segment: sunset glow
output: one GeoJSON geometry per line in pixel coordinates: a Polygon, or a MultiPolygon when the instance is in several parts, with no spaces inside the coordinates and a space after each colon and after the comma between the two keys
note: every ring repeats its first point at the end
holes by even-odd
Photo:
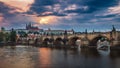
{"type": "Polygon", "coordinates": [[[12,8],[17,8],[14,10],[9,12],[13,13],[12,12],[14,13],[15,12],[25,12],[29,10],[31,4],[34,3],[34,0],[0,0],[0,2],[2,2],[6,4],[7,5],[12,8]]]}
{"type": "Polygon", "coordinates": [[[44,17],[41,17],[39,21],[39,24],[52,24],[57,21],[57,18],[54,16],[48,16],[44,17]]]}

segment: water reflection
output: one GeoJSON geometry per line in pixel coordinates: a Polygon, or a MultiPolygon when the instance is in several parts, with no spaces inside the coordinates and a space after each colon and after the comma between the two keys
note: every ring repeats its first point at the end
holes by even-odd
{"type": "Polygon", "coordinates": [[[46,48],[40,48],[39,51],[39,60],[40,68],[45,68],[50,67],[51,63],[51,54],[50,49],[46,48]]]}
{"type": "Polygon", "coordinates": [[[41,48],[26,46],[25,48],[24,46],[10,47],[7,46],[5,47],[0,48],[0,68],[119,68],[120,62],[119,64],[120,60],[120,51],[118,50],[113,50],[108,53],[106,51],[102,51],[92,48],[83,48],[79,51],[78,49],[61,49],[57,48],[59,49],[53,48],[41,48]]]}
{"type": "Polygon", "coordinates": [[[1,48],[0,51],[0,68],[12,68],[10,67],[15,68],[33,68],[33,64],[34,65],[32,62],[33,61],[29,61],[31,60],[30,56],[33,55],[29,52],[28,52],[27,48],[23,48],[13,47],[3,47],[5,48],[1,48]]]}

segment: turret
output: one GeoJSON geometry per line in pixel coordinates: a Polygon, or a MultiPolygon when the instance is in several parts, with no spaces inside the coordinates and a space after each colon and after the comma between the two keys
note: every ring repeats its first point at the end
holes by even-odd
{"type": "Polygon", "coordinates": [[[85,34],[87,34],[88,33],[86,28],[85,30],[85,34]]]}
{"type": "Polygon", "coordinates": [[[95,32],[93,28],[93,34],[95,32]]]}
{"type": "Polygon", "coordinates": [[[112,39],[117,40],[116,27],[115,29],[114,25],[112,25],[112,30],[110,34],[111,38],[112,39]]]}
{"type": "Polygon", "coordinates": [[[113,26],[115,25],[112,25],[112,32],[115,32],[116,30],[117,29],[113,26]]]}
{"type": "Polygon", "coordinates": [[[87,38],[87,33],[88,35],[87,29],[85,29],[85,38],[87,38]]]}

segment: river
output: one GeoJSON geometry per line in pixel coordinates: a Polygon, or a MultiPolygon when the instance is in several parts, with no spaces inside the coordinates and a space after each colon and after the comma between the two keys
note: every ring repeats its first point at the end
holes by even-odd
{"type": "Polygon", "coordinates": [[[118,50],[113,50],[109,52],[101,50],[97,50],[93,48],[91,49],[87,48],[83,48],[78,50],[79,49],[70,49],[54,48],[43,48],[28,46],[22,46],[18,45],[20,46],[8,46],[0,47],[0,68],[120,68],[120,51],[118,50]]]}

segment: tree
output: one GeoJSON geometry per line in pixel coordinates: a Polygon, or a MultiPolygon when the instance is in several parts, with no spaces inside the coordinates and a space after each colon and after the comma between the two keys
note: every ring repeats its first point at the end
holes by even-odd
{"type": "Polygon", "coordinates": [[[10,40],[10,33],[5,33],[5,40],[6,42],[10,40]]]}
{"type": "Polygon", "coordinates": [[[5,42],[9,41],[10,37],[9,33],[5,32],[5,28],[3,27],[1,27],[0,38],[0,42],[5,42]]]}
{"type": "Polygon", "coordinates": [[[27,37],[28,36],[26,32],[22,31],[20,31],[17,33],[21,36],[19,37],[27,37]]]}
{"type": "Polygon", "coordinates": [[[17,37],[16,32],[13,28],[10,33],[10,41],[12,42],[16,42],[17,37]]]}
{"type": "Polygon", "coordinates": [[[3,27],[1,27],[1,31],[5,31],[5,28],[3,27]]]}
{"type": "Polygon", "coordinates": [[[4,36],[3,32],[0,32],[0,42],[4,41],[4,36]]]}
{"type": "Polygon", "coordinates": [[[0,42],[6,41],[5,40],[5,31],[4,33],[5,29],[4,27],[1,27],[0,38],[0,42]]]}

